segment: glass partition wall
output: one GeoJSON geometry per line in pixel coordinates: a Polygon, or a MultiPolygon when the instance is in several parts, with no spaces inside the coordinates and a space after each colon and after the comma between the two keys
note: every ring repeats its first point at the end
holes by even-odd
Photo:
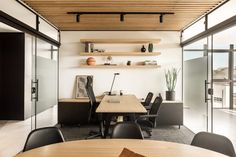
{"type": "Polygon", "coordinates": [[[236,59],[235,54],[235,50],[236,36],[235,38],[236,30],[236,26],[231,28],[230,28],[213,35],[213,47],[212,45],[214,51],[213,56],[213,74],[214,96],[213,94],[212,125],[213,127],[212,132],[226,136],[231,139],[235,146],[236,144],[236,138],[235,131],[236,127],[235,122],[236,124],[235,99],[235,94],[236,92],[234,86],[236,77],[235,76],[235,65],[236,59]]]}
{"type": "Polygon", "coordinates": [[[33,88],[32,93],[33,100],[32,101],[32,127],[35,128],[50,126],[57,124],[57,109],[58,91],[57,93],[58,77],[58,48],[42,40],[35,38],[35,50],[32,54],[33,67],[32,76],[32,84],[33,88]]]}
{"type": "Polygon", "coordinates": [[[208,53],[208,39],[204,37],[204,39],[184,47],[183,56],[183,98],[185,106],[184,115],[185,125],[195,132],[204,131],[208,131],[208,118],[209,116],[208,111],[208,107],[211,103],[208,101],[208,97],[207,90],[210,86],[209,81],[212,78],[208,76],[209,74],[208,70],[211,65],[209,58],[211,58],[210,53],[208,53]]]}
{"type": "Polygon", "coordinates": [[[236,144],[236,136],[234,132],[236,128],[235,121],[236,123],[236,96],[235,92],[236,78],[236,56],[235,51],[236,36],[235,38],[236,30],[236,26],[235,26],[207,37],[191,44],[183,47],[183,65],[184,73],[183,82],[184,86],[183,90],[184,102],[185,105],[184,114],[185,125],[194,132],[205,131],[211,132],[223,135],[231,139],[235,146],[236,144]]]}

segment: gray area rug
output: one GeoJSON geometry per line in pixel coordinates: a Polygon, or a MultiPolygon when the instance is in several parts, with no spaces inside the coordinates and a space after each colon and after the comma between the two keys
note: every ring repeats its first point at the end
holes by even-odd
{"type": "MultiPolygon", "coordinates": [[[[186,144],[190,144],[193,138],[194,134],[194,133],[184,126],[181,126],[180,130],[178,127],[179,126],[159,126],[154,129],[153,128],[152,136],[151,138],[147,138],[147,139],[165,141],[174,142],[186,144]]],[[[98,131],[98,126],[88,125],[86,126],[64,126],[61,128],[59,127],[63,134],[66,141],[77,140],[85,139],[88,135],[88,134],[91,130],[96,131],[98,131]]],[[[145,132],[144,135],[145,137],[145,132]]]]}

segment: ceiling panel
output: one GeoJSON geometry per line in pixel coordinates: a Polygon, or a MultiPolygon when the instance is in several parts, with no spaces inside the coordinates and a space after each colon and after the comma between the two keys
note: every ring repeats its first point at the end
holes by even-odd
{"type": "Polygon", "coordinates": [[[52,0],[23,0],[25,3],[35,10],[61,30],[176,30],[180,30],[205,13],[223,2],[222,0],[111,0],[52,0]],[[164,15],[163,23],[159,23],[159,15],[141,15],[137,14],[133,15],[125,15],[124,23],[120,21],[120,15],[104,15],[100,14],[94,15],[80,15],[80,22],[76,22],[76,15],[67,14],[67,12],[83,12],[174,12],[174,15],[164,15]]]}

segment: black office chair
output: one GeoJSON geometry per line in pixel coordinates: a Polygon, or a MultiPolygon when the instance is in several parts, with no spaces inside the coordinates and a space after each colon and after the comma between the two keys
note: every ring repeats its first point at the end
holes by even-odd
{"type": "Polygon", "coordinates": [[[134,122],[123,122],[121,123],[117,123],[114,127],[111,137],[111,138],[128,139],[143,139],[142,131],[141,130],[139,125],[134,122]]]}
{"type": "Polygon", "coordinates": [[[159,96],[157,96],[152,104],[150,109],[148,113],[146,115],[142,115],[138,116],[138,119],[137,117],[136,122],[140,125],[142,130],[146,132],[148,135],[149,138],[151,136],[152,128],[156,127],[156,120],[158,116],[158,112],[162,103],[163,100],[161,95],[159,93],[159,96]]]}
{"type": "Polygon", "coordinates": [[[153,97],[153,93],[151,92],[149,92],[146,97],[144,102],[142,102],[143,106],[149,106],[153,97]]]}
{"type": "Polygon", "coordinates": [[[101,137],[99,136],[103,137],[103,124],[101,115],[96,114],[96,109],[98,106],[97,101],[96,103],[96,98],[93,90],[92,83],[92,78],[93,77],[89,76],[87,78],[87,83],[85,87],[86,91],[90,101],[90,107],[88,119],[89,123],[100,123],[99,132],[95,131],[90,131],[89,135],[91,136],[87,137],[85,138],[87,139],[95,138],[97,137],[101,137]]]}
{"type": "Polygon", "coordinates": [[[23,152],[36,148],[47,145],[57,143],[64,142],[64,138],[60,130],[56,127],[44,127],[46,128],[41,128],[31,131],[27,138],[26,142],[23,149],[23,152]]]}
{"type": "Polygon", "coordinates": [[[231,157],[235,157],[235,151],[232,143],[228,138],[224,136],[211,133],[205,132],[198,132],[194,137],[191,143],[191,145],[207,149],[221,153],[227,155],[231,157]]]}

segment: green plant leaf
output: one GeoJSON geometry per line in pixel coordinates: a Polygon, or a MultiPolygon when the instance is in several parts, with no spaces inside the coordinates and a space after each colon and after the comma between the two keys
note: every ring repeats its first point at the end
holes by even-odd
{"type": "Polygon", "coordinates": [[[168,69],[167,71],[165,70],[166,85],[169,92],[170,91],[174,91],[174,90],[176,86],[178,74],[180,70],[181,69],[177,70],[177,68],[171,68],[173,69],[168,69]]]}

